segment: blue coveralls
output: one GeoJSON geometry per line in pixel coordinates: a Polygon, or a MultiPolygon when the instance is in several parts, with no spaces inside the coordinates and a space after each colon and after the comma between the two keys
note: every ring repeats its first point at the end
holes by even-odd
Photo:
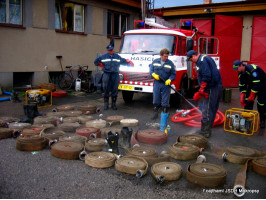
{"type": "Polygon", "coordinates": [[[261,120],[265,120],[266,110],[266,75],[264,71],[260,67],[253,64],[249,65],[245,65],[245,71],[239,73],[239,89],[241,93],[246,93],[245,101],[246,107],[245,105],[244,109],[253,110],[254,101],[247,102],[249,101],[247,101],[251,91],[255,92],[257,97],[257,106],[260,117],[261,120]]]}
{"type": "Polygon", "coordinates": [[[170,92],[171,88],[169,86],[165,85],[165,82],[163,82],[169,79],[172,81],[175,79],[176,75],[176,73],[174,65],[172,61],[168,59],[162,66],[161,61],[161,60],[162,59],[158,58],[154,60],[150,66],[150,75],[152,75],[152,73],[155,73],[159,75],[159,77],[163,79],[164,81],[160,80],[154,80],[153,95],[153,104],[154,106],[158,106],[161,105],[162,107],[169,108],[170,92]]]}
{"type": "Polygon", "coordinates": [[[222,88],[222,81],[221,76],[216,64],[212,58],[208,56],[204,55],[201,54],[198,59],[196,63],[196,64],[198,68],[197,74],[198,72],[198,77],[199,85],[202,81],[207,83],[207,85],[204,91],[205,92],[209,94],[209,98],[207,99],[203,98],[202,119],[202,123],[212,123],[215,119],[216,114],[219,107],[219,102],[221,94],[222,88]]]}
{"type": "Polygon", "coordinates": [[[109,98],[110,93],[111,91],[111,97],[116,97],[118,93],[119,77],[119,68],[120,64],[122,64],[126,63],[126,59],[125,59],[121,57],[117,54],[115,53],[112,55],[106,53],[100,56],[95,59],[94,63],[97,67],[100,61],[103,65],[103,74],[102,81],[103,85],[104,95],[105,98],[109,98]]]}

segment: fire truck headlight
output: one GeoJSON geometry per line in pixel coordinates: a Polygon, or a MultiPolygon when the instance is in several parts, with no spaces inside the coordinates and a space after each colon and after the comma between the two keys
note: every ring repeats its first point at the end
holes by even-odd
{"type": "Polygon", "coordinates": [[[123,81],[124,77],[123,74],[119,74],[119,81],[123,81]]]}

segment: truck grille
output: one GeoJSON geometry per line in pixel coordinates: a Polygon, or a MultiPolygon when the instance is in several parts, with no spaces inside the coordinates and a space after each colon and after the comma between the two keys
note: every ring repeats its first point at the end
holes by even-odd
{"type": "Polygon", "coordinates": [[[144,73],[128,72],[124,72],[122,73],[124,77],[124,81],[131,81],[140,82],[153,83],[154,79],[152,79],[150,75],[148,74],[150,73],[144,73]]]}

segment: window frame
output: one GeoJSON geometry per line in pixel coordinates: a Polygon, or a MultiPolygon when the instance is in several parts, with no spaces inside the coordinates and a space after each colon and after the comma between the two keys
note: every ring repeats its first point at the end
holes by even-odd
{"type": "Polygon", "coordinates": [[[24,4],[23,0],[20,0],[20,5],[19,14],[20,12],[19,21],[21,22],[17,23],[10,23],[10,3],[9,1],[11,0],[5,0],[6,2],[5,7],[6,5],[5,9],[6,13],[5,14],[5,22],[0,22],[0,25],[3,26],[14,27],[23,28],[23,2],[24,4]]]}
{"type": "Polygon", "coordinates": [[[125,13],[120,12],[111,10],[108,10],[107,13],[107,37],[117,38],[121,38],[124,32],[128,30],[129,24],[129,15],[125,13]],[[119,14],[117,15],[119,15],[118,33],[117,35],[116,33],[114,32],[118,30],[115,30],[115,15],[119,14]],[[123,21],[125,21],[125,28],[126,29],[122,30],[122,25],[123,21]],[[111,19],[109,22],[109,14],[111,14],[111,19]],[[123,19],[121,18],[125,17],[125,20],[121,20],[123,19]],[[111,25],[109,24],[111,21],[111,25]],[[110,32],[109,34],[109,30],[110,28],[110,32]]]}
{"type": "Polygon", "coordinates": [[[219,39],[216,37],[199,37],[198,42],[198,47],[199,53],[203,54],[212,55],[218,55],[219,51],[219,39]],[[201,47],[205,49],[204,50],[207,52],[202,52],[201,49],[201,47]],[[211,54],[211,51],[209,47],[211,47],[211,48],[213,52],[211,54]],[[213,42],[209,40],[214,40],[217,42],[213,42]],[[204,41],[205,39],[205,44],[203,43],[204,41]]]}
{"type": "Polygon", "coordinates": [[[86,34],[85,33],[85,7],[86,5],[74,2],[68,1],[60,1],[60,0],[55,2],[55,30],[56,32],[67,33],[71,33],[83,35],[88,35],[86,34]],[[72,30],[67,30],[65,26],[66,22],[65,12],[66,4],[73,4],[72,25],[72,30]],[[82,30],[80,31],[76,29],[76,24],[77,20],[76,16],[77,10],[77,6],[81,6],[82,10],[81,19],[82,19],[81,28],[82,30]],[[59,25],[56,24],[58,23],[59,25]]]}

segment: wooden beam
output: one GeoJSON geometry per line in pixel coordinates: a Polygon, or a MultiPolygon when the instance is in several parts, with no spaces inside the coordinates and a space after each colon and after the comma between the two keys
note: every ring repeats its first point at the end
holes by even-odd
{"type": "Polygon", "coordinates": [[[207,14],[209,13],[203,10],[208,9],[212,9],[211,13],[215,13],[234,12],[253,11],[259,11],[266,10],[266,3],[255,3],[257,4],[242,5],[240,4],[232,6],[225,5],[221,6],[205,6],[189,8],[184,8],[180,7],[176,9],[168,9],[162,10],[163,14],[163,16],[175,16],[186,15],[203,14],[207,14]]]}
{"type": "Polygon", "coordinates": [[[111,0],[114,2],[120,3],[126,5],[138,8],[141,8],[141,4],[139,0],[139,3],[138,1],[130,0],[111,0]]]}

